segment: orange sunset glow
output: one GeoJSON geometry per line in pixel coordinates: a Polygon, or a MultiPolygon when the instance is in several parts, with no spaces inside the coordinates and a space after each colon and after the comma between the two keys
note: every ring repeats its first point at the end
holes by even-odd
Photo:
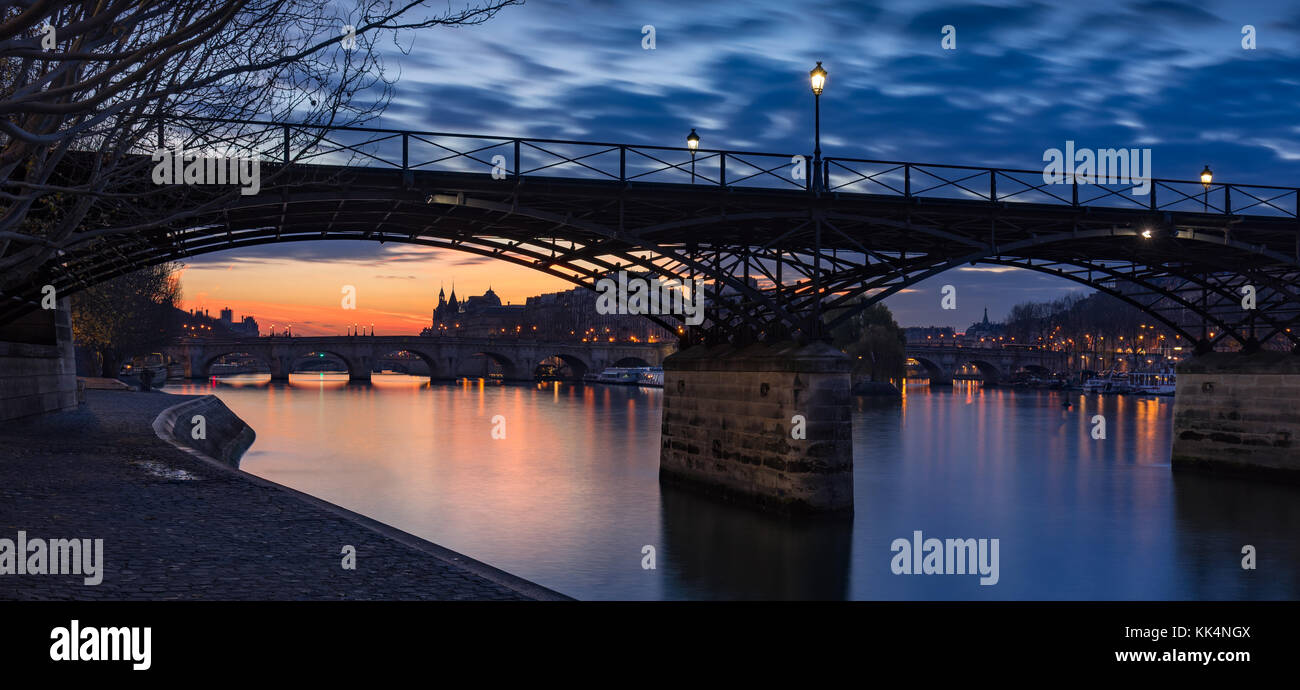
{"type": "Polygon", "coordinates": [[[293,256],[291,249],[282,257],[249,256],[239,250],[205,256],[187,263],[180,273],[183,310],[206,310],[215,318],[222,308],[231,307],[237,320],[253,315],[264,334],[291,326],[294,335],[321,336],[345,334],[355,323],[368,330],[372,323],[378,335],[413,335],[429,325],[440,287],[450,293],[454,284],[459,298],[482,294],[490,287],[506,302],[520,304],[533,295],[570,289],[575,285],[548,275],[499,260],[483,259],[453,251],[419,247],[333,242],[340,250],[349,249],[360,258],[320,260],[293,256]],[[356,310],[343,309],[343,287],[349,285],[356,288],[356,310]]]}

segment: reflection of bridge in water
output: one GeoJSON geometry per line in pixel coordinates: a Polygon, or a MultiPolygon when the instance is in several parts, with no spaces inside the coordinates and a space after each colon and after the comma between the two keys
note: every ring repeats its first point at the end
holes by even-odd
{"type": "Polygon", "coordinates": [[[517,339],[402,336],[331,336],[327,337],[272,337],[213,339],[178,339],[164,349],[163,354],[170,361],[182,365],[186,378],[207,378],[212,364],[223,357],[236,354],[246,355],[264,362],[274,379],[287,379],[296,363],[315,353],[332,355],[345,363],[351,380],[369,380],[373,370],[392,353],[408,352],[424,362],[431,377],[437,379],[485,376],[485,366],[492,362],[505,380],[532,380],[537,367],[548,359],[557,358],[577,377],[611,366],[660,366],[667,355],[676,350],[676,343],[611,343],[551,342],[517,339]]]}
{"type": "Polygon", "coordinates": [[[1068,363],[1068,353],[1037,348],[1007,347],[968,347],[956,345],[925,345],[909,344],[906,349],[906,357],[917,362],[927,372],[931,384],[950,384],[961,366],[969,364],[977,368],[985,384],[995,384],[1006,381],[1017,371],[1026,370],[1040,376],[1063,371],[1068,363]]]}

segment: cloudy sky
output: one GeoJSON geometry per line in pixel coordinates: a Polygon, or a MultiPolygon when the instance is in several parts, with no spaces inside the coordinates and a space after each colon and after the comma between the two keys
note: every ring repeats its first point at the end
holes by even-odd
{"type": "MultiPolygon", "coordinates": [[[[1087,148],[1150,147],[1156,177],[1192,179],[1209,163],[1220,181],[1297,186],[1300,177],[1300,5],[1293,2],[1000,2],[981,4],[915,1],[696,2],[529,0],[478,27],[413,33],[387,59],[397,94],[378,126],[501,135],[679,145],[693,127],[706,147],[810,154],[812,107],[807,71],[820,59],[830,74],[822,103],[823,148],[827,155],[1035,169],[1043,166],[1043,152],[1071,140],[1087,148]],[[956,50],[942,48],[943,26],[955,26],[956,50]],[[1255,27],[1255,50],[1243,49],[1244,25],[1255,27]],[[654,26],[654,50],[643,49],[643,26],[654,26]]],[[[216,254],[191,261],[182,278],[187,306],[254,314],[262,325],[293,323],[297,334],[339,333],[351,322],[376,323],[380,332],[414,332],[425,323],[440,285],[455,282],[458,295],[479,294],[490,285],[507,301],[569,286],[525,269],[450,252],[356,243],[311,243],[216,254]],[[338,311],[341,284],[358,286],[358,312],[338,311]]],[[[978,319],[985,305],[997,320],[1016,302],[1054,297],[1082,287],[1036,274],[977,266],[957,270],[887,300],[901,324],[965,326],[978,319]],[[939,310],[939,285],[957,284],[961,298],[956,312],[939,310]]]]}

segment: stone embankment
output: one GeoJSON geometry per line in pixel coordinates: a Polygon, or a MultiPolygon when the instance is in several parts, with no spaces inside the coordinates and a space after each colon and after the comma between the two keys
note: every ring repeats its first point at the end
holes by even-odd
{"type": "Polygon", "coordinates": [[[326,502],[234,468],[255,434],[216,398],[89,389],[85,404],[72,411],[0,423],[0,537],[16,541],[17,532],[41,539],[103,539],[103,580],[88,586],[80,575],[0,574],[0,599],[135,600],[494,600],[565,599],[557,593],[417,537],[326,502]],[[206,439],[193,439],[193,417],[202,414],[206,420],[206,439]],[[355,569],[343,568],[345,546],[355,548],[355,569]]]}

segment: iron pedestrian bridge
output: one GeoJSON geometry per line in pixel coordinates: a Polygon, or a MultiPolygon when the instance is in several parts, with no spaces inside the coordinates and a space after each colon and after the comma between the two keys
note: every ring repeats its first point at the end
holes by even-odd
{"type": "Polygon", "coordinates": [[[927,345],[909,343],[905,350],[905,357],[916,361],[928,372],[931,384],[951,383],[957,370],[964,365],[971,364],[977,368],[986,384],[997,384],[1010,378],[1012,374],[1023,369],[1042,375],[1063,371],[1067,365],[1068,353],[1041,348],[961,346],[945,344],[927,345]]]}
{"type": "MultiPolygon", "coordinates": [[[[262,161],[260,192],[242,196],[233,187],[152,185],[150,151],[134,156],[140,172],[127,187],[134,203],[110,208],[70,246],[55,252],[0,293],[0,323],[37,307],[43,285],[53,285],[61,296],[151,264],[273,243],[324,240],[399,242],[464,252],[509,261],[588,287],[613,270],[640,271],[670,280],[705,279],[708,307],[705,323],[688,328],[674,314],[651,317],[690,343],[811,342],[859,309],[944,272],[978,262],[1055,275],[1117,296],[1204,350],[1229,340],[1250,351],[1259,344],[1300,346],[1300,214],[1297,188],[1152,179],[1148,196],[1133,195],[1138,182],[1045,184],[1042,171],[830,157],[820,161],[822,189],[812,185],[814,160],[806,155],[365,128],[195,119],[162,127],[156,151],[179,146],[210,155],[254,155],[262,161]],[[105,234],[99,226],[113,224],[114,210],[129,222],[149,223],[128,234],[105,234]],[[1243,290],[1254,288],[1257,309],[1242,309],[1243,290]]],[[[90,156],[71,157],[69,179],[92,175],[90,156]]],[[[3,252],[12,255],[36,246],[15,238],[3,252]]]]}
{"type": "Polygon", "coordinates": [[[167,361],[182,364],[186,378],[208,378],[212,364],[226,355],[240,354],[255,357],[268,367],[273,379],[286,379],[296,363],[313,354],[331,354],[344,362],[352,380],[369,380],[373,370],[387,355],[405,351],[423,360],[434,380],[484,376],[485,359],[496,362],[505,380],[533,380],[535,368],[545,360],[556,357],[563,361],[576,377],[612,366],[660,366],[665,357],[677,349],[675,343],[550,342],[515,338],[473,338],[438,336],[362,336],[225,338],[221,339],[179,338],[161,352],[167,361]]]}

